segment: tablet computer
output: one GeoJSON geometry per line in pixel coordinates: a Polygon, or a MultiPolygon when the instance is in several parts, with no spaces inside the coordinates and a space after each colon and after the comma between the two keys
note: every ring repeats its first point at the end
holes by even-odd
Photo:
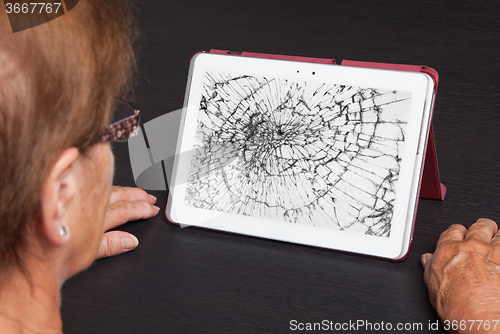
{"type": "Polygon", "coordinates": [[[217,54],[200,53],[192,57],[166,212],[168,220],[182,226],[193,226],[391,259],[402,259],[408,251],[411,241],[434,89],[433,80],[425,73],[410,72],[217,54]]]}

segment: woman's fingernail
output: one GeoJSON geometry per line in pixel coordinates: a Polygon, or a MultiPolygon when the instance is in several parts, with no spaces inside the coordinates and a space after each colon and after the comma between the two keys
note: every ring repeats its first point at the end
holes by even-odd
{"type": "Polygon", "coordinates": [[[154,205],[152,205],[152,207],[159,211],[160,211],[160,208],[158,206],[154,205]]]}
{"type": "Polygon", "coordinates": [[[421,257],[421,262],[424,267],[425,267],[428,260],[426,254],[422,254],[421,257]]]}
{"type": "Polygon", "coordinates": [[[123,237],[121,240],[121,244],[122,248],[126,250],[130,250],[135,248],[137,247],[139,243],[138,239],[134,236],[126,236],[128,237],[123,237]]]}
{"type": "Polygon", "coordinates": [[[154,199],[156,202],[157,198],[156,197],[150,194],[149,193],[150,198],[154,199]]]}

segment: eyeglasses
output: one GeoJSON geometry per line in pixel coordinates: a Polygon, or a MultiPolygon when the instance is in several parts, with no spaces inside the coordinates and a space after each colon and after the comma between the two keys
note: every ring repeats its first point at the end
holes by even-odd
{"type": "Polygon", "coordinates": [[[112,123],[101,130],[100,137],[100,141],[103,142],[109,141],[122,142],[127,141],[131,137],[137,135],[140,122],[140,111],[135,108],[132,104],[121,99],[116,99],[116,107],[113,118],[112,123]]]}

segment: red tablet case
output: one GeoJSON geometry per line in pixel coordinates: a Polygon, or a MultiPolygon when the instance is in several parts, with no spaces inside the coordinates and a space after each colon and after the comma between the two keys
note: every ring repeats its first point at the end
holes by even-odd
{"type": "MultiPolygon", "coordinates": [[[[371,68],[387,69],[414,72],[421,72],[430,76],[434,82],[434,95],[431,107],[431,120],[428,138],[425,152],[425,156],[423,172],[420,183],[419,192],[419,197],[429,199],[444,200],[446,193],[446,187],[440,182],[440,178],[434,139],[432,124],[432,116],[434,108],[434,104],[439,77],[437,71],[429,67],[421,65],[408,65],[380,63],[357,61],[343,60],[340,65],[371,68]]],[[[335,59],[318,58],[294,56],[268,54],[245,52],[234,52],[226,50],[218,50],[212,49],[209,53],[235,55],[251,57],[297,61],[328,64],[336,64],[335,59]]]]}
{"type": "MultiPolygon", "coordinates": [[[[429,67],[421,65],[407,65],[380,63],[357,61],[343,60],[340,65],[371,68],[387,69],[414,72],[420,72],[428,74],[434,80],[434,93],[431,108],[431,119],[425,152],[424,165],[420,181],[419,192],[419,198],[439,200],[444,200],[446,193],[446,186],[440,182],[440,178],[434,139],[432,124],[432,118],[439,77],[437,71],[429,67]]],[[[227,50],[222,50],[212,49],[209,53],[219,54],[223,54],[262,58],[309,62],[313,63],[332,64],[336,64],[335,59],[316,58],[308,57],[269,54],[245,52],[234,52],[227,50]]],[[[413,237],[413,230],[409,246],[406,253],[402,258],[396,259],[388,259],[391,261],[403,261],[409,254],[412,245],[413,237]]],[[[371,257],[372,256],[360,254],[363,256],[371,257]]],[[[170,222],[176,225],[181,225],[176,223],[170,222]]],[[[415,217],[417,212],[415,208],[415,217]]]]}

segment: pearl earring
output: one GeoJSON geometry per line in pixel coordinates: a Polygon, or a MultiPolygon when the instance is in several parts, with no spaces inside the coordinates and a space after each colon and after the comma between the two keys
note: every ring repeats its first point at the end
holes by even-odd
{"type": "Polygon", "coordinates": [[[66,236],[67,234],[67,230],[65,226],[62,226],[60,230],[60,235],[62,236],[66,236]]]}

